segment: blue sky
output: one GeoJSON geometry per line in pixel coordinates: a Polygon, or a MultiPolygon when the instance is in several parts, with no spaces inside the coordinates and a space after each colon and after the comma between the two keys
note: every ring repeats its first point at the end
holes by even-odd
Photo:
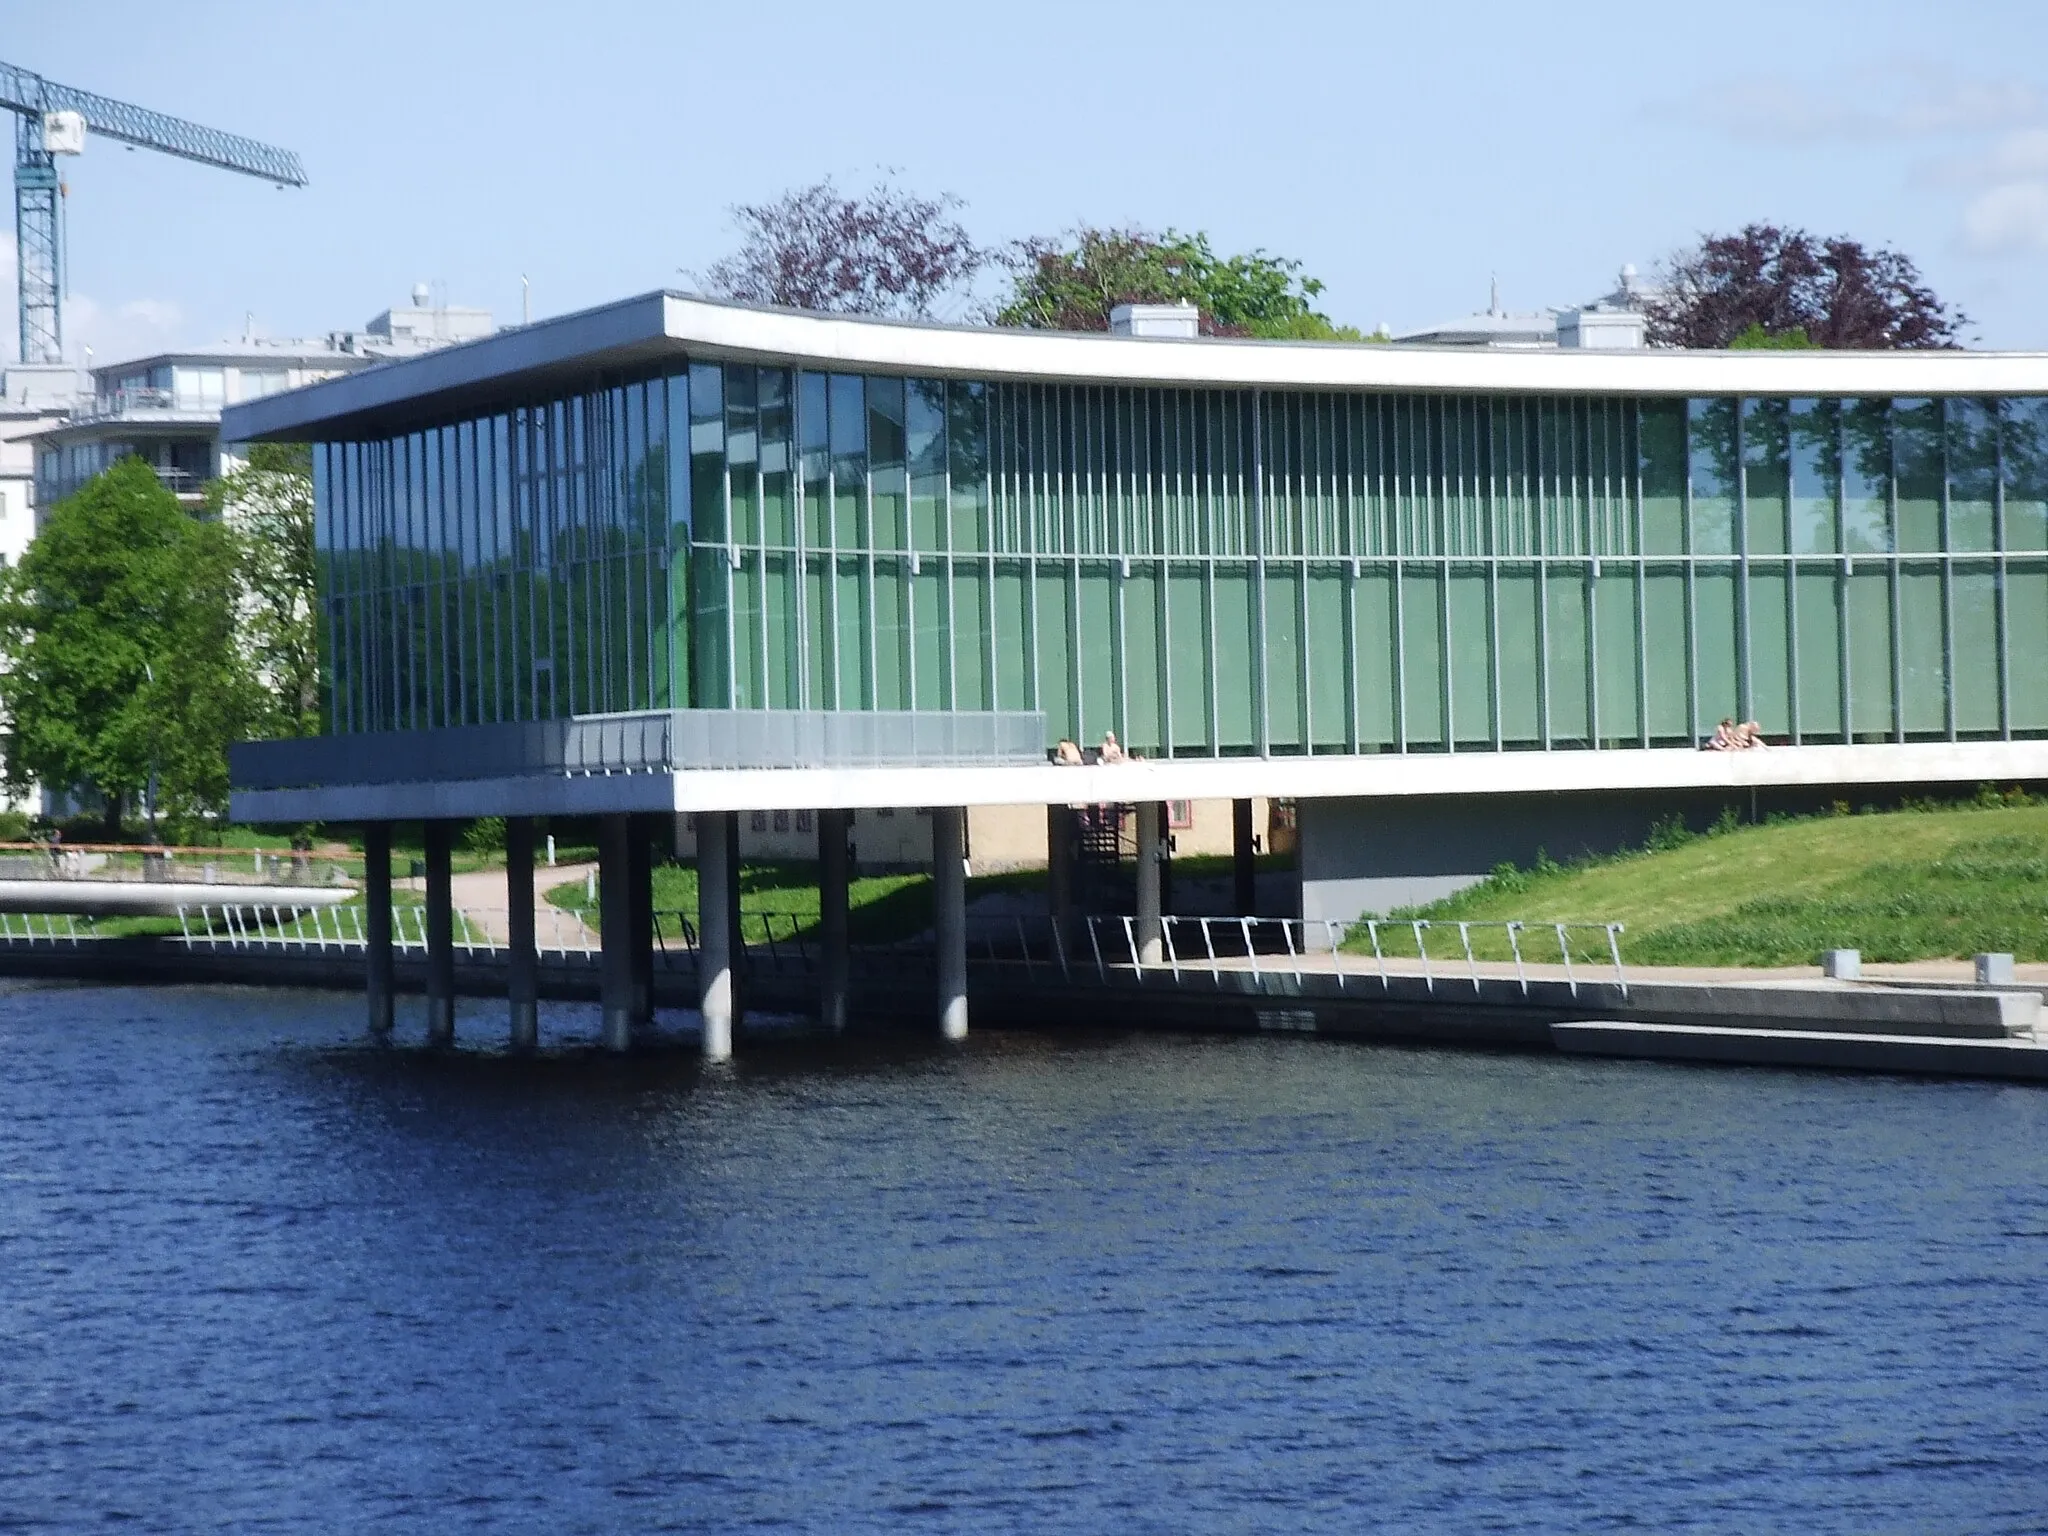
{"type": "Polygon", "coordinates": [[[301,152],[313,184],[293,192],[99,141],[69,167],[70,341],[93,344],[97,360],[242,332],[305,336],[360,323],[422,282],[516,320],[522,272],[532,279],[536,317],[676,284],[732,244],[727,208],[827,174],[854,185],[891,166],[909,186],[965,197],[969,227],[988,240],[1055,231],[1081,220],[1204,229],[1226,250],[1258,246],[1299,258],[1328,284],[1324,307],[1339,320],[1404,329],[1483,307],[1494,274],[1508,309],[1574,302],[1605,292],[1624,260],[1646,269],[1697,234],[1764,218],[1899,246],[1970,316],[1983,346],[2048,348],[2048,7],[2039,0],[1718,0],[1712,4],[1117,4],[666,4],[651,0],[413,0],[41,4],[3,0],[0,56],[65,82],[266,139],[301,152]]]}

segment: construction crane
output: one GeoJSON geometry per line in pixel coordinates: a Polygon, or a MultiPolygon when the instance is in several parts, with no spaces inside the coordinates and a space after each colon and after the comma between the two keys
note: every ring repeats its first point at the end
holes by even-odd
{"type": "Polygon", "coordinates": [[[307,182],[298,157],[289,151],[51,81],[27,70],[0,61],[0,107],[17,114],[16,194],[21,362],[62,363],[63,226],[57,156],[82,152],[87,131],[133,145],[293,187],[307,182]]]}

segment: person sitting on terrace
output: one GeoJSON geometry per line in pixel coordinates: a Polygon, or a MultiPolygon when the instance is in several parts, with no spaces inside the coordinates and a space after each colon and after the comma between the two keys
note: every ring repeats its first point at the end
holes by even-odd
{"type": "Polygon", "coordinates": [[[1120,763],[1126,761],[1126,756],[1113,731],[1105,731],[1100,752],[1100,761],[1105,764],[1120,763]]]}
{"type": "Polygon", "coordinates": [[[1084,760],[1081,750],[1074,741],[1062,738],[1057,745],[1054,760],[1057,765],[1082,765],[1084,760]]]}
{"type": "Polygon", "coordinates": [[[1759,722],[1753,720],[1738,727],[1738,746],[1743,749],[1759,749],[1766,748],[1770,745],[1763,738],[1759,722]]]}
{"type": "Polygon", "coordinates": [[[1736,722],[1731,717],[1722,719],[1711,737],[1703,745],[1703,750],[1718,751],[1738,750],[1743,744],[1736,722]]]}

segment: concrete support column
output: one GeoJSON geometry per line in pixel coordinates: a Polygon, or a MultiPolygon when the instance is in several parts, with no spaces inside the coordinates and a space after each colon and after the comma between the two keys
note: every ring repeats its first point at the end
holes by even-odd
{"type": "Polygon", "coordinates": [[[1156,965],[1163,961],[1161,863],[1164,856],[1160,802],[1142,801],[1136,805],[1136,917],[1134,927],[1139,964],[1156,965]]]}
{"type": "Polygon", "coordinates": [[[1241,916],[1254,915],[1256,910],[1256,863],[1253,800],[1239,799],[1232,802],[1233,824],[1233,914],[1241,916]]]}
{"type": "Polygon", "coordinates": [[[732,967],[731,986],[733,1018],[736,1024],[744,1018],[746,1006],[746,986],[749,972],[746,931],[742,915],[742,862],[740,836],[740,813],[727,811],[724,815],[726,828],[725,840],[727,879],[726,885],[732,967]]]}
{"type": "Polygon", "coordinates": [[[822,952],[820,1016],[824,1027],[839,1032],[846,1026],[850,980],[849,947],[849,906],[850,862],[848,843],[850,812],[834,809],[817,812],[820,908],[820,936],[822,952]]]}
{"type": "Polygon", "coordinates": [[[1063,805],[1047,806],[1047,888],[1048,916],[1063,939],[1071,931],[1075,907],[1074,877],[1078,835],[1075,814],[1070,807],[1063,805]]]}
{"type": "Polygon", "coordinates": [[[365,865],[364,891],[366,952],[366,988],[369,1027],[373,1036],[388,1038],[394,1029],[393,919],[391,897],[391,827],[388,822],[365,823],[362,829],[365,865]]]}
{"type": "Polygon", "coordinates": [[[940,1032],[946,1040],[964,1040],[968,1027],[964,851],[964,812],[958,807],[932,807],[929,812],[933,837],[934,925],[940,1032]]]}
{"type": "Polygon", "coordinates": [[[723,1060],[731,1057],[734,1013],[733,985],[732,850],[737,819],[727,813],[700,813],[697,818],[696,851],[699,902],[697,959],[703,1054],[707,1060],[723,1060]]]}
{"type": "Polygon", "coordinates": [[[599,816],[599,891],[601,1028],[604,1048],[618,1053],[630,1048],[633,1021],[632,914],[629,890],[631,818],[622,812],[599,816]]]}
{"type": "Polygon", "coordinates": [[[535,927],[534,886],[535,827],[531,817],[509,817],[506,821],[507,972],[511,1047],[515,1051],[533,1050],[538,1042],[538,972],[535,927]]]}
{"type": "Polygon", "coordinates": [[[426,874],[425,921],[427,944],[427,1043],[433,1047],[448,1047],[454,1043],[455,1009],[452,887],[452,823],[434,818],[423,823],[426,874]]]}
{"type": "Polygon", "coordinates": [[[635,815],[629,819],[627,867],[631,981],[631,1018],[635,1027],[653,1024],[653,984],[654,910],[652,886],[653,848],[653,818],[635,815]]]}

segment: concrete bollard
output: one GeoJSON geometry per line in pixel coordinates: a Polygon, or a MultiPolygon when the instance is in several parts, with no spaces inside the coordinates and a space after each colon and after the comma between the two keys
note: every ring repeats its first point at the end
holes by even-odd
{"type": "Polygon", "coordinates": [[[1823,952],[1821,962],[1824,977],[1843,980],[1856,980],[1861,978],[1861,968],[1860,951],[1853,949],[1834,949],[1823,952]]]}
{"type": "Polygon", "coordinates": [[[1997,986],[2012,985],[2015,981],[2015,956],[2011,953],[1993,952],[1974,955],[1974,971],[1977,984],[1985,986],[1997,986]]]}

